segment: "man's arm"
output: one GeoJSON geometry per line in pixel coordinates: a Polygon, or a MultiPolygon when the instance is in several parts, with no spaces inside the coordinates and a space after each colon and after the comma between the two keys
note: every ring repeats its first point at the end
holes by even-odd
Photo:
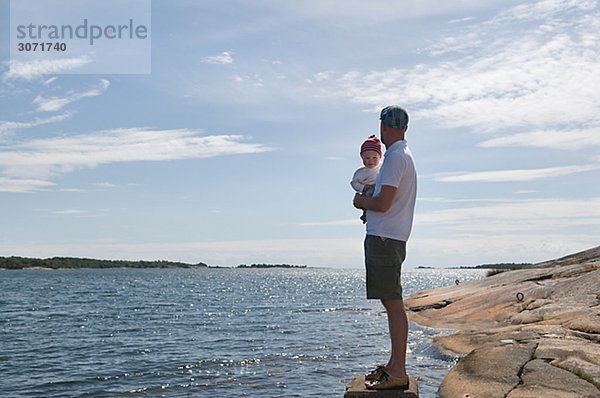
{"type": "Polygon", "coordinates": [[[353,203],[356,208],[361,209],[370,210],[380,212],[385,212],[389,210],[392,204],[393,198],[398,188],[391,186],[383,185],[379,194],[373,197],[369,198],[363,195],[357,194],[355,195],[353,203]]]}

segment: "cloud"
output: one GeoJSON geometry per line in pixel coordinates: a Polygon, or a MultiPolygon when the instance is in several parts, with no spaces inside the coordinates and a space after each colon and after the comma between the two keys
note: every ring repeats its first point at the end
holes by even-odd
{"type": "Polygon", "coordinates": [[[202,62],[208,64],[217,64],[221,65],[228,64],[233,64],[234,61],[232,56],[233,52],[226,51],[224,52],[223,52],[219,55],[212,56],[208,56],[203,58],[202,62]]]}
{"type": "Polygon", "coordinates": [[[360,225],[360,220],[357,218],[353,219],[339,220],[328,221],[316,222],[305,222],[298,225],[305,227],[317,227],[340,226],[355,226],[360,225]]]}
{"type": "Polygon", "coordinates": [[[597,0],[544,0],[535,2],[521,4],[501,13],[492,19],[491,23],[499,24],[506,23],[514,23],[514,21],[546,20],[562,14],[572,12],[573,10],[587,12],[592,11],[596,8],[597,0]]]}
{"type": "Polygon", "coordinates": [[[81,215],[89,213],[89,212],[85,210],[75,209],[66,209],[62,210],[59,210],[51,212],[56,215],[81,215]]]}
{"type": "Polygon", "coordinates": [[[462,265],[512,261],[542,261],[597,246],[600,232],[600,197],[586,199],[543,199],[515,200],[470,207],[456,207],[416,213],[413,231],[409,245],[408,253],[423,265],[462,265]]]}
{"type": "Polygon", "coordinates": [[[63,188],[59,189],[59,192],[68,192],[81,193],[88,192],[87,190],[78,188],[63,188]]]}
{"type": "Polygon", "coordinates": [[[478,144],[478,146],[486,148],[497,147],[531,147],[546,148],[564,150],[578,150],[591,147],[600,146],[600,127],[586,129],[558,131],[559,130],[551,130],[535,131],[504,136],[487,140],[478,144]]]}
{"type": "Polygon", "coordinates": [[[588,164],[590,165],[556,167],[533,169],[521,169],[477,172],[459,173],[442,173],[432,176],[436,181],[445,182],[521,182],[563,176],[578,173],[597,170],[600,169],[600,164],[588,164]]]}
{"type": "Polygon", "coordinates": [[[514,232],[535,232],[541,236],[562,232],[569,235],[569,231],[578,231],[585,230],[592,236],[598,236],[592,231],[600,229],[600,198],[588,199],[538,199],[509,201],[491,205],[462,208],[453,208],[424,212],[418,212],[415,217],[415,231],[424,228],[432,228],[445,234],[452,233],[460,233],[469,236],[484,236],[514,232]]]}
{"type": "Polygon", "coordinates": [[[63,98],[55,97],[45,98],[38,95],[33,101],[38,107],[37,111],[52,112],[60,110],[65,106],[86,97],[92,97],[102,95],[107,90],[110,85],[109,80],[101,79],[98,85],[95,87],[85,91],[77,93],[73,93],[63,98]]]}
{"type": "Polygon", "coordinates": [[[102,182],[98,183],[95,183],[89,184],[98,188],[107,189],[112,188],[116,188],[119,186],[117,185],[112,183],[106,182],[102,182]]]}
{"type": "MultiPolygon", "coordinates": [[[[43,180],[84,168],[89,168],[104,164],[137,161],[156,161],[206,158],[227,155],[265,152],[272,149],[260,144],[246,143],[243,135],[213,135],[203,136],[200,132],[186,129],[162,130],[153,130],[138,128],[109,130],[96,133],[62,137],[35,139],[14,145],[9,148],[0,149],[0,175],[5,177],[0,183],[0,191],[18,192],[18,180],[25,181],[43,180]]],[[[23,192],[36,190],[36,186],[28,185],[24,184],[23,192]]],[[[45,182],[42,186],[51,185],[45,182]]]]}
{"type": "Polygon", "coordinates": [[[46,189],[54,185],[54,183],[48,181],[36,179],[14,178],[0,177],[0,192],[19,193],[23,193],[41,191],[46,189]]]}
{"type": "Polygon", "coordinates": [[[47,86],[51,84],[58,79],[57,77],[53,77],[49,79],[47,79],[47,80],[43,82],[43,85],[47,86]]]}
{"type": "Polygon", "coordinates": [[[0,121],[0,137],[5,134],[11,133],[19,129],[23,129],[36,127],[42,125],[63,121],[70,118],[72,116],[71,113],[63,113],[63,114],[50,117],[46,118],[36,118],[32,121],[28,122],[20,122],[0,121]]]}
{"type": "Polygon", "coordinates": [[[600,197],[585,199],[539,199],[507,200],[503,202],[483,204],[467,207],[460,206],[416,213],[414,226],[408,252],[414,258],[418,258],[420,263],[426,265],[464,265],[511,261],[542,261],[597,246],[600,232],[600,197]]]}
{"type": "MultiPolygon", "coordinates": [[[[450,34],[445,36],[425,50],[436,56],[451,53],[465,52],[471,49],[477,49],[491,44],[495,47],[507,47],[513,43],[515,37],[528,36],[534,33],[540,38],[551,37],[556,27],[565,28],[563,22],[577,20],[581,18],[586,18],[588,13],[593,12],[596,7],[596,0],[575,1],[571,0],[541,0],[519,4],[502,11],[488,20],[470,25],[466,25],[464,30],[458,34],[450,34]]],[[[471,18],[467,18],[459,21],[464,22],[471,18]]]]}
{"type": "Polygon", "coordinates": [[[596,32],[600,31],[600,13],[587,2],[549,0],[537,2],[530,7],[514,8],[490,20],[476,24],[457,34],[452,32],[433,47],[426,49],[430,58],[428,63],[406,68],[391,68],[380,71],[351,71],[322,82],[320,94],[324,96],[341,96],[354,102],[376,108],[389,103],[401,103],[410,108],[415,119],[428,119],[448,128],[469,128],[484,132],[502,132],[510,128],[549,128],[598,125],[600,121],[597,110],[600,106],[600,37],[596,32]],[[508,17],[519,15],[518,22],[508,17]],[[545,10],[541,15],[535,14],[539,10],[545,10]]]}
{"type": "MultiPolygon", "coordinates": [[[[516,231],[523,232],[528,231],[543,235],[565,231],[567,227],[578,231],[584,229],[589,232],[591,227],[600,229],[600,198],[580,199],[523,199],[519,200],[499,199],[479,199],[451,200],[440,198],[426,198],[425,201],[447,207],[439,210],[417,211],[415,217],[414,231],[418,233],[421,230],[432,228],[445,234],[449,232],[475,236],[486,237],[490,235],[507,233],[516,231]],[[452,205],[461,207],[448,207],[452,205]]],[[[348,219],[319,222],[308,222],[299,224],[304,227],[317,227],[340,226],[356,227],[361,225],[359,219],[348,219]]]]}
{"type": "Polygon", "coordinates": [[[3,77],[6,79],[17,79],[32,80],[47,74],[52,74],[63,73],[80,67],[90,63],[91,59],[88,57],[80,57],[76,58],[72,58],[51,60],[15,61],[13,60],[9,62],[9,68],[3,77]]]}
{"type": "Polygon", "coordinates": [[[487,6],[486,1],[464,0],[455,0],[451,2],[442,2],[434,0],[423,0],[419,1],[399,0],[391,2],[387,0],[372,0],[368,1],[360,0],[329,1],[315,0],[305,0],[301,2],[258,2],[254,7],[263,5],[269,7],[269,14],[273,13],[274,9],[279,11],[286,17],[292,16],[312,20],[324,20],[328,23],[335,19],[335,26],[355,28],[359,25],[369,25],[402,21],[409,19],[422,18],[430,16],[437,16],[449,13],[455,14],[460,10],[463,14],[472,10],[483,8],[487,6]]]}
{"type": "Polygon", "coordinates": [[[564,234],[560,233],[548,234],[529,234],[512,231],[508,233],[496,233],[492,236],[485,236],[462,234],[458,236],[434,237],[421,238],[416,236],[409,241],[407,250],[408,256],[407,260],[416,265],[451,266],[474,265],[507,262],[538,262],[560,257],[597,246],[599,241],[588,234],[564,234]]]}
{"type": "Polygon", "coordinates": [[[59,216],[76,217],[84,217],[88,218],[93,217],[101,217],[106,215],[109,211],[106,209],[87,210],[81,209],[68,208],[66,209],[56,210],[51,212],[51,214],[59,216]]]}

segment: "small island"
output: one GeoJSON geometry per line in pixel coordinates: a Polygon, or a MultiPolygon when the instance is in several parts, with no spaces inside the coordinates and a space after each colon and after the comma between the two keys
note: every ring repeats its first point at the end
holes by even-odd
{"type": "Polygon", "coordinates": [[[30,258],[11,256],[13,257],[0,257],[0,269],[14,270],[21,269],[65,269],[110,268],[208,268],[207,264],[200,262],[196,264],[192,264],[159,260],[160,261],[150,261],[104,260],[84,258],[60,257],[56,257],[44,259],[30,258]]]}
{"type": "Polygon", "coordinates": [[[274,268],[297,269],[307,268],[307,265],[273,264],[241,264],[235,267],[210,266],[205,263],[201,262],[193,264],[181,262],[175,262],[162,260],[154,261],[148,261],[140,260],[136,261],[120,260],[105,260],[85,258],[65,257],[57,257],[42,259],[12,256],[10,257],[0,257],[0,270],[16,270],[27,269],[31,270],[50,269],[93,269],[116,268],[184,268],[189,269],[212,268],[238,268],[242,269],[253,268],[263,269],[268,268],[274,268]]]}
{"type": "Polygon", "coordinates": [[[483,269],[504,270],[516,270],[525,268],[529,267],[533,265],[533,263],[516,263],[512,262],[510,263],[500,263],[484,264],[473,266],[467,266],[449,267],[449,269],[483,269]]]}
{"type": "Polygon", "coordinates": [[[240,264],[235,268],[297,268],[307,268],[307,266],[305,265],[300,265],[278,264],[254,264],[248,265],[244,264],[240,264]]]}

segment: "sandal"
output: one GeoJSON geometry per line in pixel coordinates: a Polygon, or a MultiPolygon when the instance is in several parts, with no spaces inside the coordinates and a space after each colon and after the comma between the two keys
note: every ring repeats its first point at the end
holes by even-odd
{"type": "Polygon", "coordinates": [[[379,365],[373,370],[365,375],[365,381],[375,381],[379,379],[381,375],[381,373],[385,371],[386,369],[385,365],[379,365]]]}
{"type": "Polygon", "coordinates": [[[380,377],[373,382],[365,383],[367,389],[372,390],[379,390],[398,389],[405,390],[409,388],[409,376],[401,377],[390,376],[384,368],[381,372],[380,377]]]}

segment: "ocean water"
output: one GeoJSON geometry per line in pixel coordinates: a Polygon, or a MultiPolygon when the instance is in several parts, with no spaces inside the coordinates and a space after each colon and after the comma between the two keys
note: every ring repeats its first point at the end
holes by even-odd
{"type": "MultiPolygon", "coordinates": [[[[387,360],[389,352],[386,315],[378,302],[364,299],[364,270],[306,269],[141,269],[35,270],[0,271],[0,397],[342,397],[348,382],[354,377],[387,360]]],[[[436,397],[439,383],[457,359],[433,346],[430,337],[443,332],[410,324],[408,371],[419,379],[421,398],[436,397]]],[[[406,294],[425,289],[483,277],[484,272],[472,270],[407,270],[402,277],[406,294]]]]}

